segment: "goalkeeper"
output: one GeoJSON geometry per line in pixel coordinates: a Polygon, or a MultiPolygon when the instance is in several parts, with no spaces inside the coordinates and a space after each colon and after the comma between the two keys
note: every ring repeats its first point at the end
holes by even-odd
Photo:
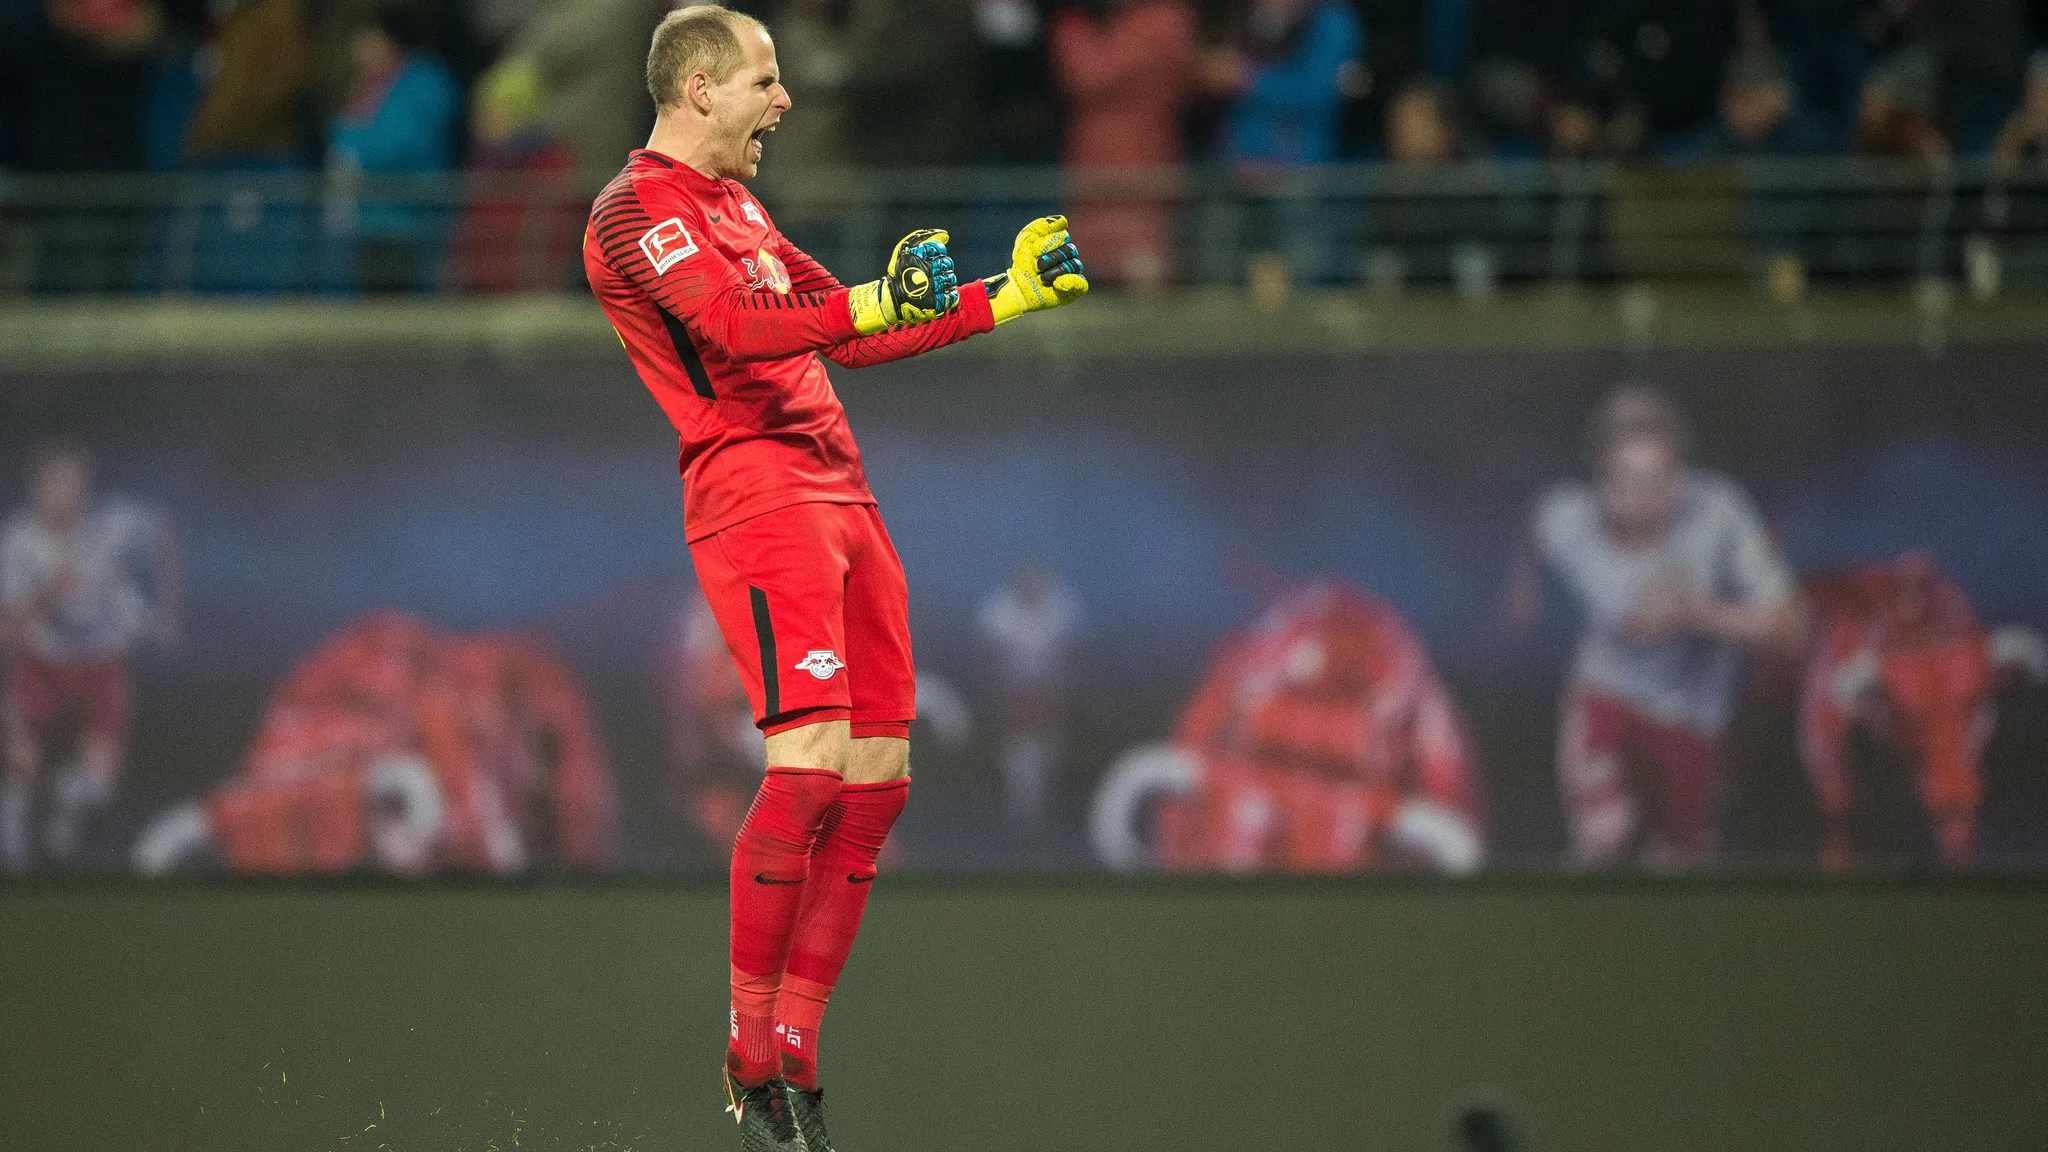
{"type": "Polygon", "coordinates": [[[827,999],[850,951],[882,845],[907,797],[914,682],[904,574],[865,479],[860,454],[820,357],[848,368],[883,363],[951,344],[1025,314],[1076,301],[1089,287],[1062,217],[1034,220],[1017,238],[1010,269],[961,285],[939,229],[914,232],[897,245],[878,279],[849,288],[786,240],[739,180],[755,176],[767,137],[790,107],[768,30],[752,18],[703,4],[672,12],[655,31],[646,70],[658,117],[650,140],[595,200],[583,247],[587,277],[644,382],[680,433],[686,534],[697,574],[766,737],[769,768],[735,841],[731,867],[731,1013],[724,1083],[746,1152],[830,1152],[818,1092],[817,1033],[827,999]]]}

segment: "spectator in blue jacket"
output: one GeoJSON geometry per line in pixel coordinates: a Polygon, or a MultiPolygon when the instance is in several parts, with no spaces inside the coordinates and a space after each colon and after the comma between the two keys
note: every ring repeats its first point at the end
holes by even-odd
{"type": "Polygon", "coordinates": [[[1357,213],[1339,209],[1312,187],[1290,187],[1290,175],[1337,158],[1343,105],[1346,95],[1363,89],[1364,28],[1352,5],[1344,0],[1254,0],[1244,21],[1232,67],[1236,96],[1221,134],[1224,157],[1241,178],[1279,194],[1272,212],[1258,214],[1255,243],[1281,252],[1292,277],[1307,282],[1323,282],[1342,274],[1344,249],[1348,247],[1347,221],[1357,213]]]}
{"type": "Polygon", "coordinates": [[[379,10],[375,23],[357,32],[350,43],[353,77],[346,103],[329,128],[329,162],[333,188],[327,223],[330,233],[345,240],[343,251],[353,248],[353,269],[344,267],[341,274],[366,291],[386,291],[423,287],[431,281],[449,213],[446,206],[435,204],[426,187],[389,194],[357,195],[363,178],[443,173],[452,167],[462,100],[450,71],[425,49],[427,29],[415,10],[391,4],[379,10]]]}
{"type": "Polygon", "coordinates": [[[1336,157],[1340,116],[1346,84],[1357,70],[1364,47],[1364,27],[1350,4],[1340,0],[1255,0],[1247,17],[1240,48],[1244,60],[1243,87],[1225,122],[1224,145],[1228,158],[1238,167],[1295,166],[1328,162],[1336,157]]]}

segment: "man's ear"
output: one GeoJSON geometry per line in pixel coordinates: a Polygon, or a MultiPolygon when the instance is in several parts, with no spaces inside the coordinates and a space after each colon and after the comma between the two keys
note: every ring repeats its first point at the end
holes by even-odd
{"type": "Polygon", "coordinates": [[[712,111],[713,103],[711,89],[714,87],[707,73],[699,71],[692,73],[686,81],[685,90],[685,103],[699,114],[708,115],[712,111]]]}

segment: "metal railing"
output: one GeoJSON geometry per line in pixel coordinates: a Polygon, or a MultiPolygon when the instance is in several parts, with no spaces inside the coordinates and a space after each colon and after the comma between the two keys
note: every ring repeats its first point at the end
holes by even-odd
{"type": "MultiPolygon", "coordinates": [[[[1013,231],[1028,217],[1061,209],[1082,220],[1091,266],[1106,284],[1150,280],[1211,287],[1276,275],[1296,283],[1376,287],[1439,283],[1482,294],[1502,285],[1678,279],[1747,280],[1794,293],[1817,281],[1962,280],[1980,294],[2048,277],[2048,164],[2001,172],[1976,161],[1944,165],[1845,158],[1741,161],[1673,169],[1597,163],[1469,163],[1427,170],[1368,164],[1260,174],[1191,170],[978,169],[770,172],[752,185],[788,236],[844,277],[867,277],[895,237],[917,226],[947,226],[963,270],[1002,267],[1013,231]]],[[[0,176],[0,295],[99,294],[442,292],[455,294],[581,290],[578,247],[593,180],[487,175],[351,178],[309,172],[219,172],[109,177],[0,176]]]]}

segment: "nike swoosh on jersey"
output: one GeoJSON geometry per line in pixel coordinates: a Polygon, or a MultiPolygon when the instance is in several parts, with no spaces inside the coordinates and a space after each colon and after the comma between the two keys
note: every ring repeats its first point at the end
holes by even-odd
{"type": "Polygon", "coordinates": [[[765,873],[757,873],[754,879],[757,884],[784,885],[801,884],[805,882],[805,877],[790,879],[768,877],[765,873]]]}

